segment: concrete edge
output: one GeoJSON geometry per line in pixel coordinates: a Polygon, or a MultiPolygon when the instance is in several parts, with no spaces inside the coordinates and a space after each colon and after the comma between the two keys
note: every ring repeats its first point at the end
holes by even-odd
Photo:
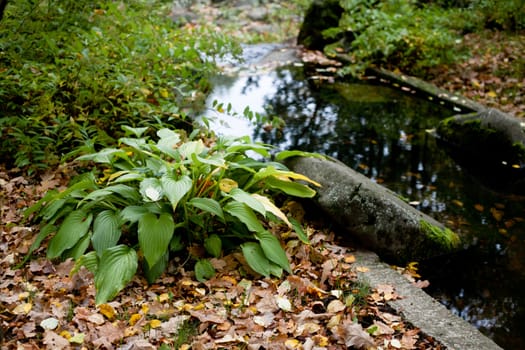
{"type": "Polygon", "coordinates": [[[403,276],[385,263],[381,262],[378,256],[374,252],[358,250],[354,252],[356,258],[355,267],[365,267],[366,272],[358,272],[358,277],[361,281],[366,282],[373,288],[382,284],[392,285],[401,299],[388,302],[388,305],[397,311],[407,321],[427,335],[431,336],[451,350],[466,350],[470,349],[483,350],[503,350],[498,345],[466,321],[453,314],[444,306],[421,289],[414,286],[403,276]]]}

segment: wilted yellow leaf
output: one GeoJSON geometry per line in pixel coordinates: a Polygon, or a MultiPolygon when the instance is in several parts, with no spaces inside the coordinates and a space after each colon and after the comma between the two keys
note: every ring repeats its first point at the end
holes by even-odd
{"type": "Polygon", "coordinates": [[[480,211],[478,212],[483,212],[484,210],[484,206],[480,204],[475,204],[474,206],[475,210],[480,211]]]}
{"type": "Polygon", "coordinates": [[[147,314],[149,310],[149,306],[146,304],[142,304],[141,309],[141,310],[143,314],[147,314]]]}
{"type": "Polygon", "coordinates": [[[459,207],[463,207],[463,203],[461,201],[457,200],[452,200],[452,204],[453,203],[459,207]]]}
{"type": "Polygon", "coordinates": [[[99,306],[100,312],[100,313],[110,320],[111,320],[115,317],[116,313],[115,309],[110,305],[108,304],[102,304],[99,306]]]}
{"type": "Polygon", "coordinates": [[[76,334],[68,339],[70,343],[81,344],[84,342],[85,334],[83,333],[74,333],[76,334]]]}
{"type": "Polygon", "coordinates": [[[158,298],[159,302],[163,303],[164,302],[169,300],[170,298],[170,297],[169,293],[162,293],[158,298]]]}
{"type": "Polygon", "coordinates": [[[137,313],[136,313],[132,315],[131,316],[128,322],[131,326],[135,325],[142,317],[142,315],[137,313]]]}
{"type": "Polygon", "coordinates": [[[504,212],[493,207],[493,208],[490,209],[490,211],[492,215],[496,221],[501,221],[503,217],[504,213],[504,212]]]}
{"type": "Polygon", "coordinates": [[[487,92],[487,94],[486,94],[488,97],[495,98],[498,96],[497,93],[491,90],[492,91],[487,92]]]}
{"type": "Polygon", "coordinates": [[[357,268],[356,266],[356,271],[364,273],[364,272],[368,272],[369,270],[369,268],[362,266],[358,266],[357,268]]]}
{"type": "Polygon", "coordinates": [[[149,324],[150,328],[154,329],[160,327],[162,323],[162,321],[155,319],[154,319],[149,322],[149,324]]]}
{"type": "Polygon", "coordinates": [[[285,341],[285,347],[288,349],[297,349],[299,348],[301,344],[299,340],[295,339],[289,339],[285,341]]]}
{"type": "Polygon", "coordinates": [[[356,259],[354,255],[346,255],[344,259],[344,262],[347,263],[353,263],[357,260],[356,259]]]}
{"type": "Polygon", "coordinates": [[[71,339],[72,336],[71,335],[69,331],[65,330],[61,332],[60,333],[59,335],[66,339],[69,339],[67,340],[71,339]]]}
{"type": "Polygon", "coordinates": [[[227,193],[228,193],[233,189],[238,187],[238,183],[235,181],[231,179],[227,178],[224,178],[219,181],[219,189],[224,192],[227,193]]]}
{"type": "Polygon", "coordinates": [[[292,226],[285,214],[276,206],[271,202],[269,198],[258,194],[252,194],[250,195],[258,201],[258,202],[262,204],[266,211],[267,211],[273,214],[283,221],[285,223],[291,228],[292,226]]]}
{"type": "Polygon", "coordinates": [[[27,314],[31,311],[32,307],[32,304],[30,303],[24,303],[16,306],[12,313],[18,315],[27,314]]]}
{"type": "Polygon", "coordinates": [[[23,292],[18,295],[18,300],[22,300],[27,299],[30,295],[30,293],[28,292],[23,292]]]}

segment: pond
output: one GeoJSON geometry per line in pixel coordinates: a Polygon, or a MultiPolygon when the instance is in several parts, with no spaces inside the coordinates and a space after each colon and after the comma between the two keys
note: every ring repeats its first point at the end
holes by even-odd
{"type": "Polygon", "coordinates": [[[295,149],[323,153],[336,158],[375,181],[393,190],[420,210],[432,216],[460,234],[466,242],[464,252],[420,263],[420,274],[431,283],[425,290],[455,313],[471,323],[505,349],[525,349],[525,222],[524,203],[516,196],[500,194],[487,188],[451,159],[439,144],[431,131],[440,119],[453,115],[454,111],[410,93],[389,86],[357,81],[334,82],[306,77],[303,67],[291,65],[263,72],[254,72],[220,76],[215,79],[213,92],[208,101],[210,107],[213,101],[231,105],[231,109],[242,115],[246,106],[261,115],[281,117],[285,123],[284,128],[271,128],[260,125],[254,125],[242,117],[233,117],[212,112],[205,115],[218,118],[212,122],[212,129],[219,133],[239,136],[250,135],[253,139],[274,145],[280,149],[295,149]]]}

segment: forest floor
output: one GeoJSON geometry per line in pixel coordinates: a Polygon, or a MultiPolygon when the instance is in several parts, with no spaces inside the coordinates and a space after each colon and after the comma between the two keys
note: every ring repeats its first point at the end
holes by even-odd
{"type": "MultiPolygon", "coordinates": [[[[350,248],[339,245],[335,234],[321,223],[309,221],[306,228],[312,245],[299,245],[293,237],[285,238],[294,273],[280,278],[262,278],[251,273],[240,255],[233,253],[212,261],[219,273],[206,283],[197,282],[192,271],[180,260],[175,259],[168,272],[151,286],[139,276],[110,303],[96,306],[94,302],[94,288],[92,275],[84,269],[71,276],[72,261],[50,262],[45,257],[45,245],[36,251],[32,260],[16,268],[28,252],[39,227],[23,220],[23,211],[51,189],[64,189],[75,172],[69,165],[65,165],[36,176],[27,177],[18,169],[0,169],[0,349],[190,349],[345,349],[349,347],[392,349],[442,349],[441,345],[406,322],[386,305],[389,300],[400,298],[393,286],[385,285],[372,289],[356,280],[356,272],[361,271],[350,248]]],[[[489,31],[482,36],[470,35],[465,38],[465,45],[471,45],[474,53],[466,62],[436,69],[431,82],[484,104],[523,117],[525,108],[525,67],[517,68],[514,64],[525,48],[524,34],[509,36],[489,31]],[[507,70],[512,78],[504,78],[507,70]]],[[[234,18],[248,24],[271,25],[272,11],[280,9],[271,7],[266,13],[242,17],[233,10],[228,14],[215,8],[202,9],[203,18],[218,22],[234,18]]],[[[299,19],[290,12],[291,23],[276,24],[285,27],[284,39],[293,38],[299,19]]],[[[266,29],[244,26],[256,32],[259,38],[275,39],[266,29]]],[[[398,269],[415,282],[418,276],[415,268],[398,269]]],[[[303,210],[298,206],[294,210],[299,213],[303,210]]]]}

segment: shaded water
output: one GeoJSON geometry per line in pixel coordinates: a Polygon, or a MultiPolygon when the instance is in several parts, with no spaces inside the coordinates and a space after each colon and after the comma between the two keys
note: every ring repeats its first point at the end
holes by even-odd
{"type": "Polygon", "coordinates": [[[217,77],[213,94],[209,99],[232,104],[232,109],[241,113],[247,105],[255,112],[270,116],[277,115],[287,124],[283,129],[255,127],[244,119],[221,116],[213,126],[216,132],[241,136],[247,135],[282,149],[297,149],[322,153],[335,157],[377,182],[395,191],[422,211],[434,217],[462,235],[469,244],[462,253],[420,264],[420,274],[431,283],[426,291],[506,349],[525,349],[525,265],[525,229],[523,203],[512,196],[498,194],[484,187],[452,160],[426,130],[433,128],[440,119],[455,114],[451,110],[387,86],[366,84],[358,82],[330,83],[305,78],[301,67],[284,67],[269,72],[233,77],[225,76],[217,77]]]}

